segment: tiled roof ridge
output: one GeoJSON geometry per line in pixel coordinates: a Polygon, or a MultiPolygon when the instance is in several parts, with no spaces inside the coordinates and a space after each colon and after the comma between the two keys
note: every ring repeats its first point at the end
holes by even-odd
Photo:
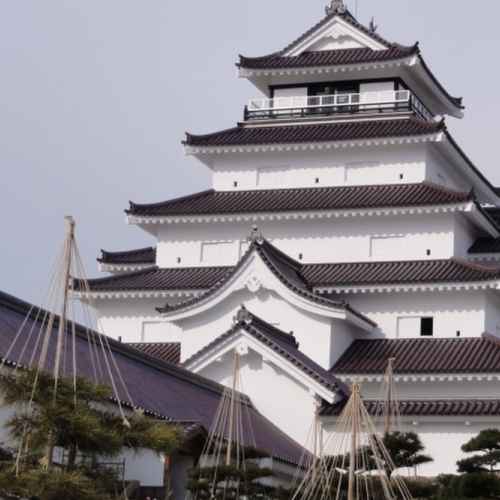
{"type": "MultiPolygon", "coordinates": [[[[117,259],[124,257],[135,256],[147,254],[156,254],[156,247],[150,246],[136,249],[127,250],[119,251],[108,251],[101,248],[101,257],[97,258],[97,261],[101,263],[113,263],[117,259]]],[[[149,263],[151,260],[144,260],[144,263],[149,263]]],[[[134,261],[134,263],[139,263],[139,261],[134,261]]]]}
{"type": "Polygon", "coordinates": [[[396,374],[421,375],[443,374],[454,373],[458,374],[477,373],[500,373],[500,339],[488,333],[484,333],[480,336],[472,337],[398,338],[357,339],[352,342],[335,364],[330,371],[335,374],[349,374],[353,375],[372,374],[382,375],[385,371],[387,361],[390,357],[395,359],[394,370],[396,374]]]}
{"type": "Polygon", "coordinates": [[[286,338],[291,336],[247,310],[245,306],[242,306],[235,318],[235,322],[229,330],[215,339],[185,361],[183,365],[188,366],[237,333],[241,329],[268,345],[276,352],[297,366],[304,372],[313,378],[329,390],[339,390],[345,395],[349,395],[349,388],[334,376],[300,351],[296,342],[286,338]],[[307,364],[299,358],[307,359],[307,364]]]}
{"type": "Polygon", "coordinates": [[[79,278],[73,278],[73,289],[77,291],[82,291],[86,288],[83,286],[86,282],[89,286],[94,285],[101,283],[107,283],[111,284],[116,281],[120,281],[124,278],[128,278],[138,276],[143,276],[157,271],[160,269],[157,265],[153,265],[144,269],[136,270],[108,276],[83,280],[79,278]]]}
{"type": "Polygon", "coordinates": [[[208,299],[212,296],[226,283],[233,278],[250,257],[251,254],[255,251],[259,254],[270,270],[282,283],[294,293],[303,297],[313,302],[329,307],[345,309],[372,326],[377,324],[352,307],[344,301],[335,301],[317,294],[311,290],[309,285],[297,269],[298,263],[279,250],[266,240],[264,239],[260,241],[253,241],[241,259],[231,272],[230,272],[207,291],[199,296],[173,305],[167,304],[163,307],[156,308],[158,312],[166,314],[179,311],[196,305],[208,299]],[[292,267],[292,271],[297,274],[297,279],[300,281],[298,285],[291,280],[277,262],[276,256],[278,256],[278,261],[292,267]]]}
{"type": "Polygon", "coordinates": [[[368,267],[382,264],[391,265],[389,264],[397,265],[425,263],[436,263],[455,262],[461,265],[481,271],[491,272],[495,273],[497,270],[480,263],[467,260],[466,258],[453,256],[449,258],[431,259],[399,260],[399,261],[374,260],[366,261],[329,262],[309,263],[302,264],[302,270],[315,266],[351,266],[355,265],[368,267]]]}
{"type": "Polygon", "coordinates": [[[271,335],[281,341],[283,341],[297,349],[299,348],[299,344],[294,336],[293,332],[287,333],[276,326],[266,321],[260,317],[252,313],[251,313],[243,304],[235,317],[237,324],[256,328],[261,331],[271,335]]]}
{"type": "MultiPolygon", "coordinates": [[[[425,399],[423,398],[399,400],[399,412],[401,416],[496,416],[500,415],[500,399],[494,398],[431,398],[425,399]]],[[[332,404],[324,403],[320,413],[321,417],[330,416],[338,417],[342,412],[345,407],[347,400],[345,399],[337,403],[332,404]]],[[[381,417],[384,402],[382,400],[368,399],[363,402],[370,415],[381,417]]]]}
{"type": "Polygon", "coordinates": [[[313,51],[307,51],[295,56],[285,56],[278,53],[253,58],[240,55],[240,59],[236,66],[241,68],[254,69],[261,69],[296,68],[343,65],[356,65],[365,63],[373,63],[383,61],[392,61],[403,60],[414,55],[419,55],[419,49],[418,45],[407,47],[396,45],[392,45],[382,50],[375,51],[369,48],[355,48],[337,49],[313,51]]]}
{"type": "Polygon", "coordinates": [[[278,130],[304,130],[316,128],[332,128],[330,129],[340,128],[355,124],[366,127],[375,124],[410,123],[423,127],[421,131],[415,131],[412,135],[431,133],[435,133],[439,131],[447,131],[445,119],[438,121],[429,121],[413,116],[409,118],[403,117],[391,119],[378,119],[361,121],[339,122],[323,123],[319,124],[311,123],[289,123],[270,126],[266,125],[254,126],[250,128],[246,127],[239,123],[234,127],[227,128],[214,132],[203,134],[193,134],[186,131],[186,139],[181,143],[184,145],[197,145],[198,142],[242,130],[263,130],[269,133],[278,130]]]}
{"type": "Polygon", "coordinates": [[[326,24],[335,17],[339,17],[350,24],[352,26],[360,30],[378,42],[389,47],[396,46],[404,47],[405,46],[392,42],[390,42],[377,33],[371,30],[359,22],[348,9],[344,14],[333,13],[324,17],[310,28],[282,49],[276,52],[269,54],[269,56],[276,55],[282,55],[291,50],[297,45],[306,39],[316,31],[326,24]]]}
{"type": "Polygon", "coordinates": [[[191,199],[200,198],[211,194],[216,191],[213,189],[207,189],[202,191],[192,194],[185,195],[164,201],[155,203],[140,204],[135,202],[129,201],[129,209],[124,210],[126,214],[131,214],[138,209],[145,206],[150,207],[160,207],[166,204],[171,204],[181,202],[187,199],[191,199]]]}
{"type": "MultiPolygon", "coordinates": [[[[427,187],[438,193],[454,196],[457,198],[457,202],[464,201],[472,201],[473,199],[471,192],[468,193],[454,190],[429,181],[401,184],[381,184],[338,186],[305,187],[280,188],[259,190],[255,189],[224,191],[226,190],[214,191],[210,194],[217,196],[238,196],[242,198],[248,195],[261,196],[268,195],[322,193],[353,193],[367,191],[400,190],[410,190],[414,188],[427,187]]],[[[175,205],[178,200],[167,200],[160,203],[154,203],[150,205],[141,205],[142,210],[146,211],[152,208],[168,208],[175,205]]],[[[191,202],[198,198],[198,193],[194,193],[191,197],[186,196],[183,201],[191,202]]],[[[141,215],[141,212],[128,212],[132,215],[141,215]]],[[[168,214],[161,215],[155,214],[156,217],[168,216],[168,214]]],[[[279,211],[286,211],[286,209],[278,210],[279,211]]],[[[217,213],[215,211],[206,213],[217,213]]],[[[323,208],[323,210],[328,210],[328,208],[323,208]]],[[[188,210],[185,210],[187,216],[188,210]]]]}
{"type": "Polygon", "coordinates": [[[481,263],[473,261],[468,260],[463,257],[453,257],[450,260],[454,261],[463,266],[470,269],[474,269],[483,272],[492,274],[492,276],[496,276],[500,277],[500,269],[495,269],[491,267],[481,263]]]}

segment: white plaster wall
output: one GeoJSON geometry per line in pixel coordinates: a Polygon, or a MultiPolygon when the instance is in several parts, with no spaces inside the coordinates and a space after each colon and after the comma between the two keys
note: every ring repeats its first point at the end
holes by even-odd
{"type": "Polygon", "coordinates": [[[426,154],[425,145],[406,145],[408,146],[377,147],[355,148],[357,149],[304,152],[281,152],[253,154],[227,154],[214,157],[211,164],[213,172],[213,187],[217,190],[251,190],[256,189],[335,186],[352,185],[391,184],[419,182],[425,180],[425,168],[426,154]],[[259,186],[257,173],[260,168],[270,168],[287,169],[286,175],[281,176],[274,186],[267,185],[259,186]],[[346,168],[351,165],[367,166],[363,177],[349,178],[346,174],[346,168]]]}
{"type": "Polygon", "coordinates": [[[318,316],[298,309],[284,300],[273,292],[261,290],[255,295],[245,289],[235,292],[214,307],[193,317],[176,322],[182,330],[182,362],[187,359],[214,340],[231,329],[235,315],[243,304],[252,313],[285,332],[293,332],[300,346],[300,350],[327,370],[330,366],[332,324],[330,319],[318,316]]]}
{"type": "Polygon", "coordinates": [[[352,306],[366,315],[377,323],[382,333],[389,338],[404,338],[417,336],[412,332],[398,331],[398,318],[409,317],[427,317],[432,316],[434,320],[434,337],[456,337],[457,331],[460,331],[462,337],[474,337],[482,335],[486,329],[485,318],[485,291],[462,291],[460,292],[419,292],[405,293],[399,292],[368,294],[346,294],[343,298],[352,306]]]}
{"type": "Polygon", "coordinates": [[[427,149],[426,162],[425,177],[428,181],[459,191],[468,192],[472,187],[470,180],[464,177],[462,172],[458,169],[456,165],[451,164],[449,160],[442,155],[436,147],[430,147],[427,149]]]}
{"type": "Polygon", "coordinates": [[[112,459],[113,462],[118,461],[125,460],[125,481],[139,481],[141,486],[160,487],[164,486],[164,457],[157,454],[149,450],[143,450],[136,453],[130,450],[124,450],[120,456],[112,459]]]}
{"type": "MultiPolygon", "coordinates": [[[[431,463],[418,467],[417,473],[421,476],[433,476],[446,473],[452,474],[457,472],[456,462],[466,456],[460,449],[463,444],[486,428],[497,427],[498,423],[490,420],[477,418],[468,420],[454,417],[437,417],[432,419],[426,418],[402,421],[401,431],[410,431],[418,433],[425,447],[424,453],[429,455],[435,460],[431,463]]],[[[325,446],[327,451],[336,438],[335,433],[335,420],[326,418],[323,422],[325,433],[325,442],[332,441],[325,446]]],[[[401,475],[413,475],[415,471],[409,471],[402,469],[397,472],[401,475]]]]}
{"type": "MultiPolygon", "coordinates": [[[[454,218],[452,214],[443,214],[430,216],[419,215],[393,216],[353,217],[335,219],[259,222],[259,228],[267,239],[291,257],[300,260],[301,253],[303,263],[387,261],[438,259],[445,259],[454,256],[454,218]],[[384,251],[376,250],[382,246],[384,251]]],[[[229,223],[168,225],[160,228],[158,238],[158,266],[163,267],[180,267],[220,265],[235,265],[247,247],[246,240],[251,230],[252,223],[232,222],[229,223]],[[221,243],[219,251],[211,251],[212,259],[201,259],[203,242],[217,242],[221,243]]]]}
{"type": "MultiPolygon", "coordinates": [[[[264,362],[261,356],[250,349],[248,355],[241,358],[241,371],[242,389],[251,399],[258,411],[299,443],[306,443],[309,431],[313,422],[314,410],[314,400],[313,395],[309,393],[308,389],[272,363],[264,362]]],[[[232,353],[228,353],[219,363],[215,363],[202,370],[200,374],[210,379],[230,387],[233,381],[233,358],[232,353]]]]}
{"type": "Polygon", "coordinates": [[[471,223],[464,217],[455,217],[454,242],[454,254],[456,257],[467,258],[469,249],[476,240],[481,235],[478,229],[473,227],[471,223]]]}
{"type": "Polygon", "coordinates": [[[117,340],[121,338],[122,342],[179,342],[179,331],[175,326],[165,321],[154,308],[165,305],[167,299],[131,299],[98,299],[93,303],[97,312],[99,328],[105,334],[117,340]]]}
{"type": "Polygon", "coordinates": [[[369,335],[356,332],[346,321],[334,320],[332,323],[332,334],[330,356],[329,364],[327,368],[331,368],[347,349],[354,340],[358,338],[367,338],[369,335]]]}
{"type": "Polygon", "coordinates": [[[486,296],[485,324],[485,332],[495,336],[500,337],[500,297],[498,292],[489,292],[486,296]]]}

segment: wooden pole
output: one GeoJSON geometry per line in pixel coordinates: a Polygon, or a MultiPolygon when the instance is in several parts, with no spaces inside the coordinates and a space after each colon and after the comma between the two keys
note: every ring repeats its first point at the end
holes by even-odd
{"type": "Polygon", "coordinates": [[[393,397],[393,365],[396,358],[389,358],[385,377],[386,379],[385,411],[385,422],[384,429],[386,435],[391,432],[393,422],[392,421],[393,397]]]}
{"type": "Polygon", "coordinates": [[[233,433],[235,413],[235,397],[237,385],[237,381],[239,378],[239,354],[235,351],[234,359],[233,376],[233,380],[231,398],[230,409],[229,430],[227,447],[226,454],[226,466],[230,466],[231,464],[232,443],[233,439],[233,433]]]}
{"type": "MultiPolygon", "coordinates": [[[[64,346],[64,341],[66,325],[66,319],[68,307],[71,273],[72,254],[75,231],[75,220],[70,216],[65,217],[66,234],[64,250],[64,274],[63,279],[64,291],[62,308],[59,322],[53,374],[54,380],[54,388],[53,401],[55,406],[56,401],[61,359],[64,346]]],[[[54,442],[52,433],[50,433],[48,439],[47,462],[47,469],[50,469],[53,464],[54,442]]]]}
{"type": "Polygon", "coordinates": [[[64,291],[62,308],[59,323],[56,354],[55,356],[54,371],[53,375],[55,380],[54,397],[55,399],[60,373],[60,364],[64,341],[69,294],[70,286],[72,255],[73,244],[75,231],[75,220],[70,216],[65,217],[66,233],[64,259],[64,291]]]}
{"type": "Polygon", "coordinates": [[[348,495],[348,500],[355,500],[355,485],[356,459],[358,442],[359,410],[360,400],[359,387],[358,383],[353,385],[352,404],[351,444],[349,466],[348,495]]]}

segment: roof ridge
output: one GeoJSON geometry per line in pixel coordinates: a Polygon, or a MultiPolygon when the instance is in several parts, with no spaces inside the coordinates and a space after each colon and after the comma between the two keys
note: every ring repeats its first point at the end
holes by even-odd
{"type": "Polygon", "coordinates": [[[129,201],[130,208],[125,210],[127,214],[133,211],[138,208],[146,206],[149,207],[159,207],[164,205],[173,203],[183,201],[187,199],[191,199],[200,198],[205,196],[214,192],[214,188],[211,188],[192,194],[185,195],[164,201],[161,202],[140,204],[129,201]]]}
{"type": "Polygon", "coordinates": [[[468,260],[462,257],[457,257],[453,256],[450,260],[454,261],[459,264],[470,269],[475,269],[489,274],[496,275],[500,275],[500,269],[494,269],[490,267],[480,263],[473,261],[468,260]]]}
{"type": "Polygon", "coordinates": [[[289,51],[298,44],[305,40],[324,25],[336,17],[340,18],[354,27],[362,31],[369,36],[383,45],[392,46],[396,45],[395,43],[389,41],[377,33],[371,30],[358,21],[348,9],[343,13],[336,13],[328,14],[319,21],[304,33],[290,43],[283,49],[279,52],[282,54],[289,51]]]}
{"type": "Polygon", "coordinates": [[[298,350],[299,344],[292,332],[287,333],[276,326],[269,323],[260,317],[255,314],[250,312],[243,304],[239,311],[245,311],[249,316],[250,320],[248,323],[243,316],[238,322],[238,324],[255,327],[255,328],[264,327],[267,333],[271,332],[274,336],[275,335],[281,340],[285,341],[287,344],[291,345],[298,350]]]}
{"type": "Polygon", "coordinates": [[[112,282],[125,278],[146,275],[161,270],[157,265],[153,265],[144,269],[136,270],[108,276],[98,278],[88,279],[84,279],[73,277],[73,285],[74,287],[78,286],[78,290],[82,283],[86,282],[90,284],[94,284],[112,282]]]}
{"type": "Polygon", "coordinates": [[[101,250],[102,253],[108,255],[126,255],[131,254],[142,253],[147,251],[156,250],[156,246],[147,246],[149,247],[144,247],[136,249],[129,250],[115,251],[109,251],[102,249],[101,250]]]}
{"type": "MultiPolygon", "coordinates": [[[[336,377],[298,349],[298,344],[282,337],[289,335],[252,313],[243,305],[238,311],[235,317],[235,322],[231,328],[195,353],[183,363],[184,367],[188,365],[210,351],[221,343],[237,333],[240,329],[246,331],[249,335],[266,337],[267,341],[274,344],[276,352],[287,359],[294,364],[298,364],[301,370],[316,380],[322,385],[330,390],[338,390],[345,394],[349,393],[348,388],[336,377]],[[300,358],[307,358],[311,366],[307,366],[300,358]],[[264,332],[257,327],[265,325],[264,332]],[[273,335],[278,333],[277,338],[273,335]]],[[[258,337],[257,341],[262,341],[258,337]]]]}

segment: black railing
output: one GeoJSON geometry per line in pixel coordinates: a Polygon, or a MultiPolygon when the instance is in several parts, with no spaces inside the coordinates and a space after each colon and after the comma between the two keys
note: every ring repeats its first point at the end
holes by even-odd
{"type": "Polygon", "coordinates": [[[332,96],[293,97],[287,98],[253,100],[244,110],[244,121],[298,118],[310,118],[318,116],[369,114],[379,114],[401,112],[412,112],[424,120],[431,120],[435,117],[420,100],[409,91],[396,91],[391,94],[387,93],[359,94],[352,94],[332,96]],[[379,95],[386,97],[381,99],[375,99],[379,95]]]}

